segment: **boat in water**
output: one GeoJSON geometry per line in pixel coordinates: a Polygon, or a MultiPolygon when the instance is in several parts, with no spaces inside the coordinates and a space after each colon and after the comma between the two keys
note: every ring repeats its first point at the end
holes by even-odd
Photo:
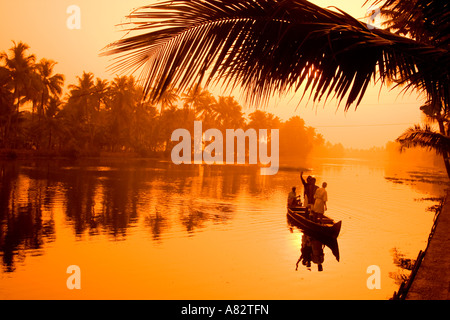
{"type": "Polygon", "coordinates": [[[293,223],[298,224],[300,227],[321,237],[337,238],[339,234],[341,229],[342,221],[335,222],[334,220],[324,215],[320,223],[313,221],[310,217],[309,210],[305,207],[299,206],[294,207],[288,207],[287,215],[289,220],[293,223]]]}

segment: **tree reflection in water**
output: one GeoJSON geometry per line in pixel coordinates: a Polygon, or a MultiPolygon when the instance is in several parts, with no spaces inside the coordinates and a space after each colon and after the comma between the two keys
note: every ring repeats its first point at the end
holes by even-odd
{"type": "Polygon", "coordinates": [[[394,263],[398,268],[399,269],[395,272],[391,272],[389,273],[389,277],[393,279],[397,285],[400,285],[408,280],[412,270],[415,263],[415,259],[406,258],[406,257],[403,253],[399,252],[397,248],[393,248],[391,251],[393,258],[394,263]]]}
{"type": "Polygon", "coordinates": [[[33,255],[41,255],[43,246],[55,240],[55,224],[52,213],[42,213],[48,205],[48,198],[51,192],[42,192],[45,187],[43,181],[25,179],[19,175],[17,166],[10,164],[2,164],[0,167],[0,250],[5,271],[10,272],[14,271],[17,263],[23,262],[27,251],[33,249],[33,255]],[[22,185],[16,183],[20,178],[24,180],[22,185]]]}
{"type": "MultiPolygon", "coordinates": [[[[82,240],[86,236],[106,235],[113,240],[125,240],[131,228],[136,227],[141,216],[144,225],[151,234],[154,241],[160,242],[163,234],[167,232],[170,226],[177,224],[189,235],[211,223],[215,224],[226,223],[232,218],[233,208],[228,199],[236,196],[236,192],[241,186],[241,179],[248,169],[244,167],[238,170],[229,168],[193,166],[181,168],[166,162],[138,162],[112,161],[106,165],[99,160],[82,161],[62,160],[40,161],[0,161],[0,253],[6,273],[14,271],[17,263],[24,260],[29,249],[33,255],[43,254],[45,245],[55,240],[55,226],[54,215],[62,211],[65,223],[73,229],[75,239],[82,240]],[[214,197],[220,203],[213,203],[203,200],[214,197]]],[[[257,193],[259,188],[256,184],[250,192],[257,193]]]]}

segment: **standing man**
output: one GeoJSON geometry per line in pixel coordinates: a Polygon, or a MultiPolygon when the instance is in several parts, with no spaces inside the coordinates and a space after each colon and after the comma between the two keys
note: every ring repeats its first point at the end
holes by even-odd
{"type": "Polygon", "coordinates": [[[304,187],[304,191],[305,205],[307,208],[309,205],[313,206],[315,201],[314,195],[318,187],[315,185],[316,179],[310,176],[307,177],[306,182],[303,178],[303,170],[300,174],[300,177],[304,187]]]}
{"type": "Polygon", "coordinates": [[[322,184],[322,188],[318,188],[314,196],[315,200],[313,211],[314,211],[316,216],[316,220],[320,223],[321,223],[323,217],[326,210],[327,210],[327,206],[326,203],[328,199],[326,188],[328,183],[324,182],[322,184]]]}

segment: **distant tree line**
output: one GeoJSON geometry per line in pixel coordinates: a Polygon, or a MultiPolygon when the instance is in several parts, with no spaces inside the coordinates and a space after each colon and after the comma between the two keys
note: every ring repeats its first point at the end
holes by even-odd
{"type": "Polygon", "coordinates": [[[98,156],[102,152],[130,152],[145,156],[168,156],[175,143],[170,140],[171,134],[175,129],[182,128],[193,130],[194,120],[202,120],[203,130],[210,128],[224,129],[280,129],[280,157],[296,158],[308,155],[316,145],[320,150],[332,147],[314,128],[306,126],[304,120],[297,116],[284,121],[270,113],[257,109],[246,117],[241,106],[232,96],[214,96],[208,91],[197,87],[179,96],[172,91],[166,91],[157,104],[142,99],[143,91],[132,76],[117,76],[111,81],[98,78],[89,72],[83,72],[77,79],[77,83],[68,85],[67,93],[63,96],[65,75],[54,73],[56,62],[46,59],[37,60],[34,54],[28,54],[29,46],[19,41],[8,51],[0,54],[0,149],[9,150],[35,150],[44,154],[70,156],[98,156]]]}

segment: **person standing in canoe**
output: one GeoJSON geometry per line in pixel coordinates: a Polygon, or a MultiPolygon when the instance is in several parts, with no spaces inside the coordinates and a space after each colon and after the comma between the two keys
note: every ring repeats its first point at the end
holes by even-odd
{"type": "Polygon", "coordinates": [[[314,195],[315,203],[314,201],[313,211],[315,214],[315,218],[320,224],[321,222],[324,214],[327,209],[327,207],[326,203],[328,199],[326,188],[328,183],[324,182],[323,182],[321,188],[318,188],[314,195]]]}
{"type": "Polygon", "coordinates": [[[319,187],[315,185],[316,180],[314,177],[308,176],[306,180],[306,182],[303,178],[303,170],[300,174],[300,177],[304,187],[304,191],[305,205],[306,207],[311,206],[311,210],[314,204],[315,200],[314,196],[316,191],[319,187]]]}

